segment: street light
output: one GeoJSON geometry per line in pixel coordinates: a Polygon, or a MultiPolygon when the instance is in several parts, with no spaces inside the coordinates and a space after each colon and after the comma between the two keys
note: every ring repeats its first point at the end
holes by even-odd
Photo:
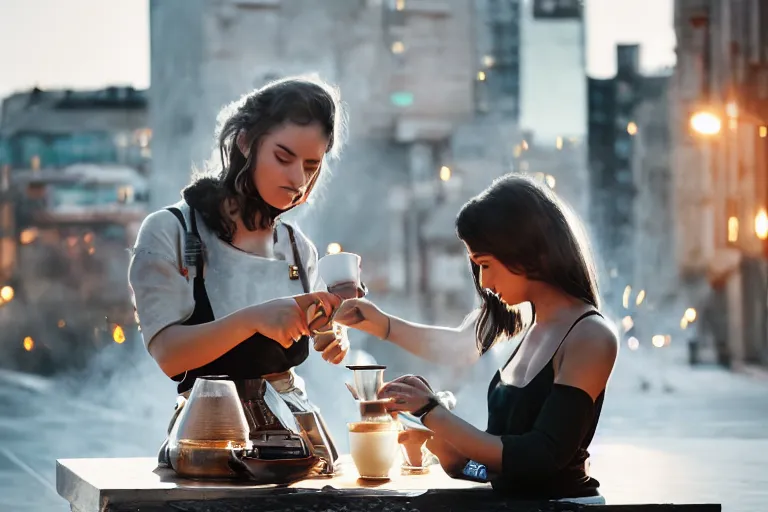
{"type": "Polygon", "coordinates": [[[768,213],[765,208],[761,208],[757,214],[755,218],[755,222],[754,226],[756,235],[760,240],[764,240],[768,239],[768,213]]]}
{"type": "Polygon", "coordinates": [[[694,132],[702,135],[709,136],[718,134],[721,130],[722,123],[720,118],[716,115],[710,112],[702,111],[703,112],[698,112],[692,115],[690,119],[690,125],[694,132]]]}
{"type": "Polygon", "coordinates": [[[739,219],[735,216],[731,216],[728,220],[727,226],[728,236],[728,242],[733,243],[738,242],[739,232],[739,219]]]}
{"type": "Polygon", "coordinates": [[[14,289],[10,286],[3,286],[0,290],[0,302],[9,302],[13,299],[15,294],[14,289]]]}

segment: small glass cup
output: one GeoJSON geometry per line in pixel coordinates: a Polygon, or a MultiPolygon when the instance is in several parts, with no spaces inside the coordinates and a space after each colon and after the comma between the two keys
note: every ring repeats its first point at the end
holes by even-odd
{"type": "Polygon", "coordinates": [[[400,444],[403,462],[401,467],[403,474],[424,474],[429,472],[429,468],[427,464],[428,452],[425,446],[426,442],[433,437],[433,433],[427,430],[413,429],[405,429],[398,432],[398,443],[400,444]]]}

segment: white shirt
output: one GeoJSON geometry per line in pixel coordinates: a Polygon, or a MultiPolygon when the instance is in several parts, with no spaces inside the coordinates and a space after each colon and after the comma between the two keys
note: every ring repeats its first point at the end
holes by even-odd
{"type": "MultiPolygon", "coordinates": [[[[166,210],[159,210],[146,217],[138,233],[129,268],[128,277],[144,342],[147,347],[161,330],[171,325],[183,323],[192,315],[195,304],[193,294],[193,279],[185,277],[182,271],[183,266],[185,231],[174,214],[166,210]]],[[[278,298],[305,293],[301,281],[289,279],[289,267],[295,263],[287,227],[281,223],[276,224],[277,241],[274,247],[275,259],[261,257],[241,251],[218,238],[197,215],[197,226],[204,249],[204,268],[205,286],[215,318],[220,318],[243,308],[278,298]]],[[[318,255],[315,246],[297,227],[293,226],[298,250],[309,280],[311,291],[326,290],[317,272],[318,255]]],[[[173,205],[180,209],[190,230],[191,209],[184,201],[173,205]]]]}

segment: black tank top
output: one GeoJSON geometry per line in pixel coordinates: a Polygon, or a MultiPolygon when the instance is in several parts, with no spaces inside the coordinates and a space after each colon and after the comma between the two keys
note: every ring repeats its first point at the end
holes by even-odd
{"type": "MultiPolygon", "coordinates": [[[[172,377],[178,384],[177,389],[179,394],[191,389],[196,379],[205,376],[227,376],[233,380],[254,379],[268,374],[284,372],[304,362],[309,355],[309,338],[305,336],[285,350],[279,343],[261,334],[256,333],[213,361],[203,366],[172,377]]],[[[199,325],[216,320],[214,315],[205,285],[202,254],[195,254],[194,264],[197,270],[193,282],[193,290],[195,305],[192,315],[182,325],[199,325]]],[[[196,222],[194,210],[190,208],[190,222],[191,230],[187,232],[186,222],[179,208],[166,208],[178,218],[187,236],[187,247],[199,242],[200,238],[196,222]]],[[[285,224],[289,234],[296,264],[305,292],[309,292],[309,286],[305,270],[297,249],[292,228],[285,224]]]]}
{"type": "MultiPolygon", "coordinates": [[[[488,421],[487,432],[494,435],[521,435],[531,432],[544,404],[553,389],[555,378],[554,354],[547,364],[526,386],[520,387],[505,384],[501,380],[501,370],[497,371],[490,384],[488,394],[488,421]]],[[[511,484],[505,483],[503,493],[511,495],[541,498],[552,498],[590,496],[596,495],[600,482],[586,475],[585,462],[589,456],[588,449],[596,430],[604,398],[604,390],[595,401],[593,418],[579,447],[568,464],[556,474],[546,481],[534,480],[525,481],[518,479],[511,484]]],[[[561,341],[556,353],[575,326],[583,319],[600,313],[593,310],[582,315],[575,321],[561,341]]],[[[526,339],[524,338],[507,361],[505,367],[511,362],[526,339]]]]}

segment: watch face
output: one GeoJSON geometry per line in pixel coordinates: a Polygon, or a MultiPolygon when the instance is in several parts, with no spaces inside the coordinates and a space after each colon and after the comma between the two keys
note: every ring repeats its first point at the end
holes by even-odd
{"type": "Polygon", "coordinates": [[[478,463],[474,461],[470,460],[465,466],[461,473],[468,479],[480,482],[488,482],[487,471],[486,466],[478,463]]]}

